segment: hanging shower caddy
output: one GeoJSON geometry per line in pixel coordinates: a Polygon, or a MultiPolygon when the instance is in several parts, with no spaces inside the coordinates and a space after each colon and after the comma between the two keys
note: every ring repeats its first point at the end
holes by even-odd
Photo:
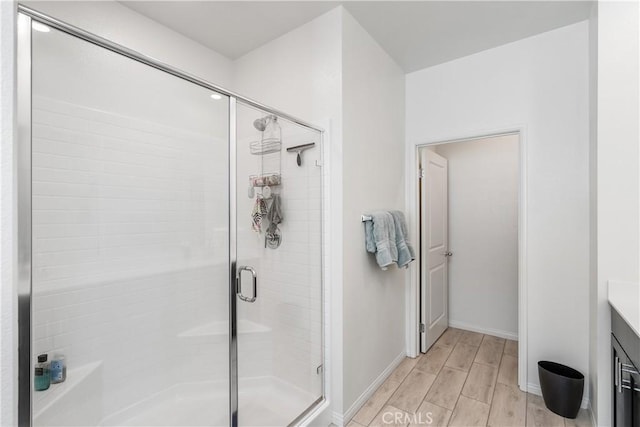
{"type": "Polygon", "coordinates": [[[249,184],[251,189],[260,188],[260,194],[264,199],[269,199],[274,192],[275,188],[281,186],[281,162],[282,140],[282,132],[276,115],[268,115],[254,121],[254,127],[261,132],[260,139],[250,143],[250,152],[251,154],[260,156],[260,174],[249,176],[249,184]]]}
{"type": "Polygon", "coordinates": [[[254,121],[254,127],[260,132],[261,140],[250,143],[250,154],[260,155],[260,174],[249,176],[249,198],[256,197],[256,203],[252,212],[252,226],[255,231],[263,233],[262,223],[266,216],[269,225],[264,232],[265,236],[264,241],[265,248],[277,249],[282,242],[282,235],[278,225],[283,221],[280,194],[280,187],[282,183],[281,168],[282,134],[281,128],[276,115],[269,115],[254,121]],[[260,193],[255,195],[256,187],[260,193]]]}

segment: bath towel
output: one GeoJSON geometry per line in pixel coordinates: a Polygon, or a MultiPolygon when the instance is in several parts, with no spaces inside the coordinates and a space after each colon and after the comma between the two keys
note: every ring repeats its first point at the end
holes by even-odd
{"type": "Polygon", "coordinates": [[[410,262],[415,261],[415,252],[408,240],[406,221],[403,212],[399,211],[389,211],[393,217],[395,225],[395,241],[398,255],[397,266],[408,268],[410,262]]]}
{"type": "Polygon", "coordinates": [[[396,246],[395,224],[392,216],[389,212],[381,211],[370,213],[372,220],[365,222],[365,242],[367,251],[375,254],[378,265],[385,271],[391,264],[398,261],[398,252],[396,246]]]}

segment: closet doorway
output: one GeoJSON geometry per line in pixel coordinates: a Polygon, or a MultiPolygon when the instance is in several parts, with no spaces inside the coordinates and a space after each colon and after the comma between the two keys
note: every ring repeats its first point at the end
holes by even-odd
{"type": "MultiPolygon", "coordinates": [[[[417,208],[419,247],[418,298],[419,352],[426,353],[447,329],[459,329],[509,340],[523,341],[522,306],[523,283],[521,279],[523,212],[523,161],[520,131],[494,135],[440,142],[419,146],[417,152],[418,179],[417,186],[417,208]]],[[[525,366],[526,343],[520,343],[520,366],[525,366]]]]}

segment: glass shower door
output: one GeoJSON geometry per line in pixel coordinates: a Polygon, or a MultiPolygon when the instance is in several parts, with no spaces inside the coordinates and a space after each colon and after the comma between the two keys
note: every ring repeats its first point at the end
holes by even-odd
{"type": "Polygon", "coordinates": [[[47,26],[35,23],[32,32],[32,165],[32,360],[46,353],[49,362],[64,357],[67,368],[64,382],[40,381],[32,394],[32,417],[34,426],[89,425],[229,425],[229,98],[47,26]]]}
{"type": "Polygon", "coordinates": [[[286,426],[297,420],[323,396],[322,303],[322,207],[321,133],[269,113],[238,102],[237,109],[236,179],[237,185],[236,221],[237,225],[237,315],[238,425],[243,426],[286,426]]]}
{"type": "Polygon", "coordinates": [[[21,254],[31,255],[20,263],[31,276],[21,276],[20,315],[20,419],[37,426],[230,425],[275,426],[295,424],[323,399],[322,184],[322,133],[211,90],[213,86],[187,76],[36,13],[31,15],[57,28],[34,22],[26,14],[19,14],[19,67],[22,84],[19,91],[20,149],[20,206],[21,254]]]}

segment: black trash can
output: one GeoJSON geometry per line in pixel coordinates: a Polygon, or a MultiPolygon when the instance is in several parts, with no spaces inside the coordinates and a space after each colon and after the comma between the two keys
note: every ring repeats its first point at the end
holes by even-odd
{"type": "Polygon", "coordinates": [[[579,411],[582,399],[584,387],[584,375],[578,371],[567,366],[553,362],[547,361],[538,361],[538,368],[541,390],[546,407],[553,412],[564,417],[573,419],[576,418],[579,411]]]}

